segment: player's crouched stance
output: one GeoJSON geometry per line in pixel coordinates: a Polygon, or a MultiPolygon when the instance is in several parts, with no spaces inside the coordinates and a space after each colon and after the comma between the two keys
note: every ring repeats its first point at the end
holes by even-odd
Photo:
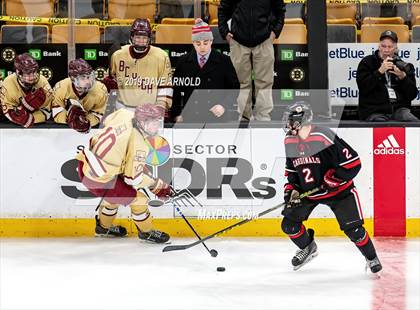
{"type": "Polygon", "coordinates": [[[156,135],[162,122],[162,110],[152,104],[144,104],[136,108],[134,112],[121,109],[108,116],[104,122],[105,127],[97,134],[90,139],[89,147],[78,153],[77,158],[79,160],[78,173],[82,182],[95,196],[104,198],[98,208],[98,214],[96,218],[96,235],[123,237],[128,233],[123,226],[113,226],[113,221],[116,216],[119,205],[128,205],[131,209],[132,218],[138,230],[138,235],[140,239],[156,243],[166,243],[170,237],[167,233],[153,229],[152,222],[152,217],[148,209],[148,199],[142,190],[148,188],[162,200],[168,199],[173,193],[169,185],[160,179],[154,179],[149,173],[145,164],[146,157],[149,151],[147,137],[156,135]]]}
{"type": "Polygon", "coordinates": [[[284,218],[281,224],[282,229],[299,248],[291,263],[296,271],[317,255],[317,246],[314,239],[314,230],[305,228],[302,222],[308,219],[309,215],[319,203],[329,206],[334,213],[341,229],[355,244],[366,259],[367,265],[374,274],[380,271],[382,266],[378,258],[373,244],[363,225],[363,218],[359,198],[352,179],[357,175],[361,167],[359,156],[346,142],[337,136],[328,128],[311,125],[312,117],[312,112],[309,105],[302,102],[292,105],[285,113],[285,117],[287,132],[285,139],[286,159],[285,172],[289,182],[285,185],[284,197],[286,205],[283,211],[284,218]],[[299,194],[317,187],[322,189],[304,199],[299,199],[299,194]]]}

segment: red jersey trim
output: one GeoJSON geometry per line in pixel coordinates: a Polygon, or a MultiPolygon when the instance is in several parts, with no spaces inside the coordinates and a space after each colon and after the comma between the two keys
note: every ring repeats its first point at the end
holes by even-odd
{"type": "Polygon", "coordinates": [[[355,167],[359,165],[361,165],[361,163],[360,159],[356,159],[355,161],[342,165],[341,164],[339,165],[346,169],[350,169],[355,167]]]}

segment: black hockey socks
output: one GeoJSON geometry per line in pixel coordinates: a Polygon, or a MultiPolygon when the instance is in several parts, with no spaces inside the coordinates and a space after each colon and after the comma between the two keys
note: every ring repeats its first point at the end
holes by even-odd
{"type": "Polygon", "coordinates": [[[371,260],[372,260],[377,257],[376,251],[372,242],[367,232],[366,233],[365,237],[361,240],[357,242],[357,240],[355,243],[357,247],[360,251],[365,257],[366,259],[371,260]]]}
{"type": "Polygon", "coordinates": [[[305,227],[302,223],[294,222],[287,218],[283,218],[281,225],[283,232],[285,232],[296,245],[301,249],[303,249],[309,245],[313,239],[313,234],[309,235],[305,227]]]}

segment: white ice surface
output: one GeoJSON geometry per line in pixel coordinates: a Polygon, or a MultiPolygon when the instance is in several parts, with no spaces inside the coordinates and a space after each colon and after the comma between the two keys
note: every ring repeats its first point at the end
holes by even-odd
{"type": "MultiPolygon", "coordinates": [[[[411,309],[416,310],[420,309],[419,239],[374,239],[384,269],[379,279],[364,271],[365,260],[354,245],[345,238],[317,238],[319,256],[298,271],[292,271],[290,260],[296,248],[289,240],[272,238],[213,239],[207,242],[208,248],[215,248],[219,253],[218,258],[212,258],[201,245],[182,251],[166,253],[161,252],[162,246],[140,243],[135,237],[117,240],[94,238],[77,238],[73,239],[0,239],[0,309],[122,309],[373,309],[411,309]],[[216,272],[218,266],[226,267],[226,272],[216,272]]],[[[195,239],[173,239],[172,244],[189,243],[195,239]]]]}

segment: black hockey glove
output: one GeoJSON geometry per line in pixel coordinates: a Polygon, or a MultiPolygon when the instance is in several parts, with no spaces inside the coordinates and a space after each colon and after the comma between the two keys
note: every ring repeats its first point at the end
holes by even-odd
{"type": "Polygon", "coordinates": [[[300,195],[299,191],[294,188],[296,187],[291,184],[287,183],[284,188],[284,195],[285,209],[288,208],[294,208],[302,206],[300,205],[302,204],[300,198],[299,200],[299,195],[300,195]]]}

